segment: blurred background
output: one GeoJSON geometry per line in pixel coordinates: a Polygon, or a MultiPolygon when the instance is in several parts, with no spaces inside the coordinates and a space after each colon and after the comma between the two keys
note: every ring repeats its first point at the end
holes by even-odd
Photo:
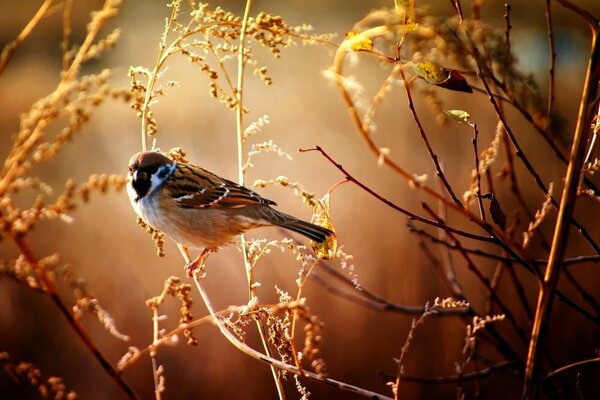
{"type": "MultiPolygon", "coordinates": [[[[266,114],[271,121],[251,142],[272,139],[294,157],[292,162],[272,154],[256,155],[246,182],[285,175],[320,196],[343,177],[317,153],[296,153],[296,149],[320,145],[360,180],[402,207],[421,213],[421,201],[438,206],[385,167],[381,167],[362,142],[334,85],[321,75],[332,63],[333,49],[319,46],[299,46],[285,49],[280,60],[259,49],[256,56],[267,66],[274,85],[267,87],[248,69],[245,91],[246,124],[266,114]]],[[[184,278],[183,262],[173,242],[167,241],[165,258],[157,258],[151,238],[138,227],[125,191],[104,196],[93,195],[90,203],[73,211],[74,223],[49,222],[40,224],[29,238],[37,258],[57,252],[63,263],[69,264],[114,319],[117,327],[132,338],[125,344],[108,335],[97,320],[87,315],[83,323],[102,352],[115,364],[130,346],[145,347],[152,341],[151,313],[144,300],[159,294],[168,275],[184,278]]],[[[407,219],[349,183],[334,191],[331,201],[333,222],[346,252],[352,254],[360,285],[394,302],[418,307],[450,293],[406,226],[407,219]]],[[[46,376],[57,375],[83,399],[124,398],[47,297],[36,294],[8,279],[0,279],[0,351],[8,351],[13,359],[33,362],[46,376]]],[[[374,311],[339,297],[310,280],[304,291],[310,308],[325,323],[323,353],[331,377],[390,395],[383,374],[395,375],[397,358],[414,316],[374,311]]],[[[163,79],[181,82],[152,108],[158,124],[159,148],[184,147],[190,161],[230,179],[237,180],[235,113],[209,96],[207,78],[184,58],[173,57],[163,79]]],[[[197,328],[198,347],[161,347],[157,358],[166,370],[166,399],[206,398],[259,399],[276,397],[269,369],[234,349],[211,324],[197,328]]],[[[140,121],[125,102],[109,101],[99,109],[88,126],[50,163],[42,164],[32,172],[60,192],[68,177],[82,183],[92,173],[125,174],[130,156],[140,150],[140,121]]],[[[46,18],[18,51],[0,78],[0,153],[4,158],[19,127],[19,115],[56,87],[60,70],[61,21],[59,12],[46,18]]],[[[162,1],[129,0],[103,33],[118,25],[123,30],[116,48],[86,65],[83,74],[112,68],[112,87],[129,87],[128,66],[154,66],[165,19],[171,11],[162,1]]],[[[579,17],[554,4],[557,58],[557,107],[564,119],[567,136],[574,126],[590,40],[589,30],[579,17]]],[[[404,91],[397,85],[378,110],[375,140],[398,163],[415,174],[427,174],[433,187],[434,170],[408,109],[404,91]]],[[[432,317],[419,327],[404,364],[406,373],[423,376],[452,375],[461,357],[466,325],[457,317],[432,317]]],[[[311,24],[317,33],[337,32],[337,43],[370,9],[393,6],[392,1],[255,1],[252,14],[262,10],[281,15],[290,25],[311,24]]],[[[512,45],[523,71],[534,74],[544,91],[547,86],[548,52],[543,1],[512,1],[512,45]]],[[[442,128],[422,97],[415,93],[416,107],[433,146],[446,167],[448,179],[459,194],[468,188],[473,165],[470,127],[454,123],[442,128]]],[[[566,328],[551,330],[549,344],[558,366],[593,356],[600,344],[599,329],[557,302],[551,318],[566,328]]],[[[246,277],[239,251],[233,245],[209,257],[206,285],[217,309],[247,303],[246,277]]],[[[276,303],[275,285],[295,296],[298,267],[292,255],[275,253],[262,259],[256,271],[261,302],[276,303]]],[[[512,111],[508,113],[514,131],[545,181],[559,186],[564,167],[520,116],[512,111]]],[[[484,95],[448,92],[440,88],[437,93],[448,109],[465,109],[480,128],[480,149],[488,147],[498,122],[484,95]]],[[[0,46],[14,39],[39,7],[40,1],[0,2],[0,46]]],[[[520,394],[522,380],[507,370],[485,379],[482,390],[485,399],[517,398],[520,394]]],[[[375,61],[359,55],[359,63],[350,70],[365,87],[365,98],[371,98],[388,72],[375,61]]],[[[256,191],[278,203],[281,210],[309,220],[312,213],[290,189],[269,187],[256,191]]],[[[144,358],[124,373],[124,378],[145,398],[154,398],[151,360],[144,358]]],[[[454,398],[455,385],[427,385],[403,382],[400,391],[402,398],[454,398]]],[[[456,257],[457,273],[472,304],[482,309],[487,296],[460,258],[456,257]]],[[[81,40],[91,10],[101,7],[101,1],[75,1],[73,41],[81,40]]],[[[600,273],[595,264],[577,264],[570,271],[597,296],[600,273]]],[[[35,390],[17,386],[0,372],[0,399],[37,398],[35,390]]],[[[583,399],[600,397],[597,369],[582,373],[578,380],[583,399]]],[[[523,193],[535,210],[545,199],[517,161],[523,193]]],[[[485,2],[482,19],[502,29],[504,6],[501,2],[485,2]]],[[[322,385],[305,382],[315,398],[358,398],[322,385]]],[[[163,324],[168,329],[177,326],[179,304],[174,299],[160,310],[170,317],[163,324]]],[[[440,17],[454,15],[450,1],[422,1],[440,17]]],[[[576,211],[588,221],[598,220],[598,207],[583,200],[576,211]]],[[[567,255],[591,254],[589,248],[574,234],[567,255]]],[[[496,188],[507,213],[515,206],[505,183],[496,188]]],[[[19,255],[12,242],[0,242],[0,259],[10,259],[19,255]]],[[[242,16],[244,1],[211,2],[242,16]]],[[[538,287],[533,279],[522,275],[534,309],[538,287]]],[[[281,238],[281,232],[269,228],[251,232],[250,237],[281,238]]],[[[497,264],[493,260],[477,259],[478,267],[489,277],[497,264]]],[[[600,17],[600,3],[590,0],[576,3],[600,17]]],[[[197,293],[192,290],[195,317],[207,314],[197,293]]],[[[509,305],[516,300],[512,287],[499,288],[509,305]]],[[[550,237],[555,213],[540,228],[550,237]]],[[[292,379],[285,383],[290,398],[298,398],[292,379]]],[[[475,229],[457,216],[449,216],[452,224],[475,229]]],[[[260,348],[254,329],[249,329],[248,343],[260,348]]],[[[561,289],[580,301],[572,287],[561,282],[561,289]]],[[[505,321],[496,327],[510,338],[512,332],[505,321]]],[[[592,237],[600,240],[600,228],[589,224],[592,237]]],[[[528,350],[516,340],[515,347],[523,356],[528,350]]],[[[531,252],[540,257],[547,257],[535,244],[531,252]]],[[[470,14],[470,2],[464,2],[465,14],[470,14]]],[[[60,286],[67,299],[70,289],[60,286]]],[[[576,385],[574,376],[566,385],[576,385]]],[[[442,249],[431,247],[437,256],[442,249]]]]}

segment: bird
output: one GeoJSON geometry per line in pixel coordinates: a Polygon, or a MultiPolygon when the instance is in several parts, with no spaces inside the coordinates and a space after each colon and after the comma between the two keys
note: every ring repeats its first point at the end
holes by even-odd
{"type": "Polygon", "coordinates": [[[208,254],[232,242],[235,236],[254,228],[269,226],[278,226],[298,233],[317,243],[325,242],[334,232],[326,228],[299,219],[275,209],[276,203],[239,184],[221,177],[196,165],[172,160],[159,151],[143,151],[133,155],[129,162],[127,190],[131,204],[136,214],[152,227],[162,232],[179,244],[191,249],[202,249],[200,255],[185,265],[185,270],[190,278],[197,267],[203,264],[208,254]]]}

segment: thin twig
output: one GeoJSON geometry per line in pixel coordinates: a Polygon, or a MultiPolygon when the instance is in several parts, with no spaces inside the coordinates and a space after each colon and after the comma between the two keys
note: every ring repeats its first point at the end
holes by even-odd
{"type": "Polygon", "coordinates": [[[444,198],[430,188],[424,187],[436,194],[435,198],[442,201],[450,207],[456,210],[461,210],[468,215],[470,220],[473,221],[492,236],[483,236],[470,233],[463,230],[440,224],[438,221],[432,220],[411,212],[401,207],[380,195],[352,176],[348,172],[342,165],[338,163],[326,152],[319,146],[316,147],[308,149],[300,149],[299,152],[317,151],[321,153],[326,159],[345,175],[345,178],[352,182],[388,206],[410,217],[410,219],[419,221],[435,227],[442,228],[461,236],[485,242],[495,243],[502,248],[516,260],[532,273],[537,274],[534,268],[530,263],[528,254],[520,255],[515,251],[521,251],[519,246],[490,224],[484,221],[482,221],[467,210],[444,198]]]}
{"type": "Polygon", "coordinates": [[[570,222],[573,218],[574,205],[577,199],[577,189],[579,182],[590,131],[590,126],[595,110],[598,91],[598,82],[600,78],[600,42],[598,38],[598,26],[597,23],[592,33],[591,52],[582,93],[569,164],[565,177],[565,182],[553,238],[551,250],[542,288],[539,293],[538,304],[531,335],[523,392],[523,399],[532,399],[536,398],[539,386],[538,371],[540,367],[538,348],[540,342],[544,340],[548,327],[546,322],[549,318],[560,274],[560,262],[564,255],[568,238],[570,222]]]}
{"type": "MultiPolygon", "coordinates": [[[[157,400],[161,400],[162,389],[160,382],[160,377],[158,361],[156,356],[157,351],[157,347],[156,345],[159,341],[159,326],[158,307],[157,303],[153,308],[152,306],[153,316],[152,320],[153,322],[153,347],[150,353],[153,375],[155,398],[157,400]]],[[[159,303],[160,301],[156,302],[159,303]]]]}
{"type": "Polygon", "coordinates": [[[592,14],[567,0],[557,0],[561,5],[570,10],[576,13],[582,17],[591,27],[592,31],[596,31],[598,29],[599,21],[592,14]]]}
{"type": "Polygon", "coordinates": [[[416,112],[412,98],[411,92],[403,70],[400,68],[400,72],[404,85],[405,91],[407,96],[409,109],[417,126],[417,128],[422,139],[434,164],[438,178],[440,179],[445,189],[456,205],[463,207],[462,203],[455,194],[445,175],[440,166],[437,155],[433,150],[424,129],[416,112]]]}
{"type": "Polygon", "coordinates": [[[37,11],[25,27],[20,33],[15,40],[5,45],[0,56],[0,74],[2,73],[19,47],[31,34],[42,19],[52,4],[53,0],[45,0],[37,11]]]}
{"type": "MultiPolygon", "coordinates": [[[[473,272],[480,282],[483,284],[491,298],[497,303],[500,308],[502,313],[504,313],[519,336],[526,343],[526,337],[522,327],[517,322],[511,311],[500,298],[495,290],[491,287],[489,279],[484,276],[472,260],[468,253],[464,252],[461,244],[453,234],[452,232],[448,231],[448,235],[454,242],[457,246],[458,250],[466,261],[468,269],[473,272]]],[[[444,225],[444,221],[425,203],[422,203],[423,208],[434,218],[444,225]]]]}
{"type": "MultiPolygon", "coordinates": [[[[421,315],[425,310],[423,306],[410,306],[398,304],[390,301],[374,293],[363,287],[358,290],[351,280],[327,264],[320,262],[318,267],[323,270],[346,285],[352,288],[351,291],[342,290],[333,285],[327,280],[322,278],[316,273],[311,273],[310,278],[321,285],[327,290],[339,296],[375,310],[386,312],[388,311],[411,315],[421,315]]],[[[440,309],[436,315],[439,316],[444,316],[465,314],[469,314],[468,309],[440,309]]]]}
{"type": "Polygon", "coordinates": [[[476,123],[471,124],[473,130],[473,134],[472,143],[474,151],[475,167],[476,176],[477,184],[477,197],[480,214],[480,218],[484,221],[486,221],[486,218],[483,205],[481,185],[481,175],[479,165],[479,155],[477,141],[479,132],[476,123]]]}
{"type": "Polygon", "coordinates": [[[545,5],[545,9],[547,29],[548,42],[550,57],[550,64],[548,72],[548,102],[547,113],[550,118],[553,110],[555,99],[555,74],[556,56],[555,39],[553,29],[553,25],[551,5],[551,0],[546,0],[545,5]]]}
{"type": "MultiPolygon", "coordinates": [[[[548,193],[548,189],[543,181],[525,154],[515,136],[511,128],[508,124],[505,114],[501,112],[498,103],[495,99],[488,83],[485,77],[482,67],[479,62],[480,56],[479,51],[476,46],[472,46],[472,51],[476,60],[478,75],[486,90],[490,102],[495,111],[497,116],[502,123],[506,132],[509,137],[517,155],[520,159],[538,186],[545,194],[548,193]]],[[[573,217],[570,222],[576,228],[597,254],[600,254],[600,247],[593,239],[585,227],[575,219],[573,217]]],[[[550,196],[553,206],[558,209],[558,203],[554,197],[550,196]]]]}
{"type": "Polygon", "coordinates": [[[13,237],[14,242],[25,258],[35,269],[46,290],[47,294],[58,308],[67,321],[72,330],[77,334],[87,348],[101,365],[103,369],[125,394],[129,399],[140,399],[136,392],[128,385],[96,346],[89,335],[75,318],[58,293],[53,282],[47,274],[46,270],[40,267],[37,259],[25,241],[22,237],[13,237]]]}
{"type": "MultiPolygon", "coordinates": [[[[240,31],[237,65],[237,85],[235,93],[236,101],[236,119],[238,168],[238,180],[240,185],[244,185],[244,148],[243,125],[243,95],[244,89],[245,49],[246,31],[252,5],[252,0],[246,0],[245,10],[240,31]]],[[[249,299],[257,297],[257,292],[254,277],[253,268],[248,259],[247,248],[245,237],[242,233],[240,239],[244,265],[245,265],[248,285],[248,293],[249,299]]],[[[266,355],[271,356],[266,334],[265,329],[260,319],[254,320],[266,355]]],[[[275,367],[271,365],[270,368],[275,385],[277,389],[279,399],[285,400],[285,393],[282,381],[275,367]]]]}
{"type": "Polygon", "coordinates": [[[552,379],[563,373],[568,372],[574,369],[593,367],[597,367],[600,366],[600,357],[590,359],[581,361],[566,365],[555,370],[550,373],[543,378],[544,381],[552,379]]]}
{"type": "Polygon", "coordinates": [[[511,50],[510,33],[512,28],[510,20],[511,5],[507,3],[505,5],[505,13],[503,17],[504,17],[505,21],[505,31],[506,53],[509,58],[511,54],[511,50]]]}
{"type": "Polygon", "coordinates": [[[72,14],[73,0],[65,0],[63,4],[63,14],[62,18],[63,22],[63,26],[61,46],[62,56],[62,70],[65,71],[68,69],[69,63],[69,54],[70,40],[72,29],[71,30],[72,18],[72,14]]]}
{"type": "Polygon", "coordinates": [[[204,303],[218,328],[226,339],[239,350],[254,359],[266,363],[275,368],[289,372],[293,374],[305,377],[318,382],[323,383],[341,390],[350,392],[373,399],[391,400],[391,398],[359,387],[329,378],[322,377],[312,372],[304,370],[302,373],[294,366],[288,364],[259,352],[239,341],[234,334],[230,332],[216,312],[201,282],[199,275],[199,270],[194,271],[194,281],[204,303]]]}
{"type": "Polygon", "coordinates": [[[483,369],[476,371],[447,376],[431,377],[422,377],[405,374],[400,375],[403,381],[427,384],[447,384],[463,382],[482,378],[490,375],[495,372],[514,367],[518,364],[514,361],[504,361],[483,369]]]}

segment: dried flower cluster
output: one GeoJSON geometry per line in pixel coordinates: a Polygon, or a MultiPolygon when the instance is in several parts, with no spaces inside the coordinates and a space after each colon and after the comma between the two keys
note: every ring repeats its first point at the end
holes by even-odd
{"type": "Polygon", "coordinates": [[[28,384],[38,390],[39,394],[42,398],[51,398],[55,400],[74,400],[78,398],[77,393],[67,388],[62,378],[54,376],[44,377],[41,372],[34,364],[27,362],[13,362],[9,354],[5,352],[0,352],[0,367],[18,384],[28,384]]]}

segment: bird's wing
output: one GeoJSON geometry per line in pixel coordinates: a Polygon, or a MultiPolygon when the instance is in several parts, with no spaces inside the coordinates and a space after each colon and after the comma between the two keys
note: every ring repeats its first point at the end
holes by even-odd
{"type": "Polygon", "coordinates": [[[262,197],[256,193],[236,183],[220,177],[204,169],[190,165],[184,164],[178,166],[178,170],[173,177],[178,184],[172,185],[172,196],[180,206],[188,208],[240,208],[252,205],[276,205],[276,203],[262,197]]]}

